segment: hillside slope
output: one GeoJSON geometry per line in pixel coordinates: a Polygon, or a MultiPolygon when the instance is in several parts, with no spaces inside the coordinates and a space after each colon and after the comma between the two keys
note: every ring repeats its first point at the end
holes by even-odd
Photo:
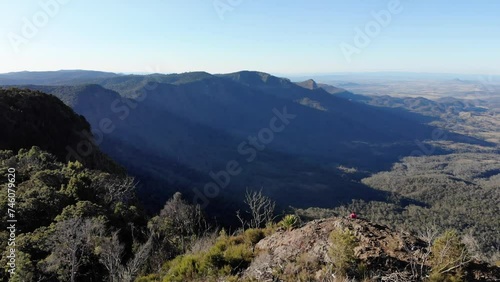
{"type": "MultiPolygon", "coordinates": [[[[93,80],[95,84],[56,86],[25,86],[54,94],[87,119],[94,129],[101,148],[142,179],[162,178],[157,187],[169,187],[182,183],[182,191],[192,194],[195,188],[201,190],[214,179],[210,175],[225,170],[228,161],[235,160],[243,167],[241,173],[231,179],[227,187],[220,194],[238,201],[246,188],[256,189],[262,187],[266,194],[285,206],[309,207],[314,206],[331,207],[353,199],[382,200],[387,196],[358,182],[358,175],[346,176],[338,167],[349,167],[361,175],[389,168],[394,161],[419,149],[417,140],[424,141],[433,137],[434,128],[379,108],[350,101],[331,94],[320,88],[310,90],[297,85],[286,79],[259,72],[243,71],[224,75],[212,75],[204,72],[164,75],[126,75],[93,80]],[[171,173],[172,166],[182,167],[186,174],[171,173]],[[102,128],[102,122],[110,122],[110,130],[106,134],[102,128]],[[279,127],[274,133],[270,129],[270,122],[279,127]],[[278,117],[293,116],[284,123],[278,117]],[[193,171],[198,176],[187,178],[193,171]]],[[[173,191],[159,192],[150,198],[159,199],[159,206],[173,191]]],[[[448,139],[476,143],[482,141],[463,138],[455,134],[448,134],[448,139]]],[[[445,150],[436,150],[437,155],[445,150]]]]}
{"type": "MultiPolygon", "coordinates": [[[[154,205],[159,207],[172,192],[169,187],[175,186],[189,195],[194,187],[202,189],[205,184],[213,181],[209,176],[210,171],[217,172],[225,167],[228,160],[234,159],[242,163],[243,171],[236,177],[232,178],[227,190],[232,190],[231,197],[238,199],[247,187],[265,187],[266,193],[285,206],[292,204],[300,206],[316,205],[325,206],[334,205],[341,201],[348,201],[353,197],[367,199],[384,199],[385,195],[354,182],[344,179],[334,170],[322,167],[316,163],[305,161],[293,155],[291,149],[296,148],[304,151],[319,150],[310,145],[296,145],[292,142],[286,142],[297,134],[297,128],[284,136],[276,135],[275,140],[256,155],[255,160],[247,161],[248,155],[238,154],[238,145],[252,135],[257,134],[263,125],[268,125],[270,117],[265,114],[266,109],[273,115],[271,101],[277,102],[275,98],[244,96],[251,95],[238,91],[243,89],[234,82],[227,86],[217,84],[210,86],[209,96],[200,95],[197,91],[201,86],[199,82],[181,87],[169,84],[160,84],[147,92],[147,99],[141,102],[131,99],[122,97],[117,93],[97,85],[73,86],[26,86],[35,89],[50,92],[73,107],[78,113],[86,117],[96,132],[99,132],[101,120],[110,119],[113,127],[112,133],[98,134],[100,147],[107,153],[126,167],[134,175],[151,184],[143,194],[154,201],[154,205]],[[256,107],[244,109],[236,105],[243,99],[254,99],[253,103],[256,107]],[[281,188],[293,192],[283,196],[281,188]],[[239,93],[240,97],[234,99],[228,98],[235,93],[239,93]],[[113,106],[115,102],[121,111],[114,111],[113,106]],[[251,114],[258,109],[262,109],[258,115],[251,114]],[[311,188],[322,193],[309,193],[311,188]],[[150,187],[163,187],[154,190],[150,187]],[[153,184],[155,178],[159,183],[153,184]],[[227,111],[219,111],[222,107],[227,111]]],[[[292,103],[290,109],[300,109],[306,113],[315,111],[292,103]]],[[[315,142],[311,137],[303,136],[298,142],[315,142]]],[[[329,146],[327,140],[321,139],[325,146],[329,146]]]]}

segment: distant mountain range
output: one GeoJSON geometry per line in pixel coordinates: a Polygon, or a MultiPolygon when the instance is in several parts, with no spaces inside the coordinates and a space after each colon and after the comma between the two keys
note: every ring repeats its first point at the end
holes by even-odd
{"type": "Polygon", "coordinates": [[[348,91],[339,91],[338,88],[331,88],[326,85],[326,87],[322,87],[328,92],[337,96],[347,99],[351,101],[358,102],[374,106],[393,109],[405,110],[411,112],[418,113],[430,117],[438,117],[444,114],[451,113],[457,114],[464,111],[469,112],[476,112],[478,113],[486,111],[486,107],[489,103],[478,99],[474,100],[459,99],[451,97],[444,97],[434,100],[422,97],[394,97],[387,95],[380,95],[382,96],[372,95],[369,96],[365,95],[354,94],[348,91]]]}
{"type": "Polygon", "coordinates": [[[101,79],[120,76],[117,74],[108,72],[73,70],[62,70],[60,71],[49,71],[31,72],[29,71],[15,72],[0,74],[0,84],[5,85],[31,84],[48,85],[76,84],[86,80],[101,79]]]}
{"type": "Polygon", "coordinates": [[[488,77],[495,81],[500,80],[500,75],[484,74],[468,74],[446,73],[437,73],[415,72],[385,71],[378,72],[355,72],[319,73],[315,73],[304,75],[289,75],[290,78],[300,81],[312,78],[318,81],[348,80],[389,80],[396,81],[419,80],[465,80],[476,81],[482,79],[480,78],[488,77]]]}
{"type": "MultiPolygon", "coordinates": [[[[105,152],[149,186],[148,191],[142,191],[142,196],[148,199],[152,206],[159,205],[174,191],[181,189],[188,195],[203,194],[211,204],[227,199],[239,201],[246,188],[261,189],[281,204],[300,207],[317,206],[329,207],[354,199],[383,199],[387,195],[355,181],[367,173],[387,169],[399,158],[420,150],[423,141],[432,139],[434,128],[423,123],[426,118],[414,113],[378,107],[383,101],[356,95],[343,89],[328,85],[318,84],[311,80],[299,83],[260,72],[247,71],[214,75],[203,72],[177,74],[127,75],[88,71],[60,71],[56,72],[25,72],[0,75],[0,84],[27,88],[53,94],[88,120],[92,127],[96,143],[105,152]],[[238,163],[239,172],[226,179],[229,163],[238,163]],[[215,198],[205,186],[215,182],[221,190],[215,198]],[[353,168],[356,173],[347,177],[341,167],[353,168]]],[[[448,132],[447,140],[481,144],[487,142],[448,132]]],[[[391,100],[407,107],[406,102],[391,100]]]]}

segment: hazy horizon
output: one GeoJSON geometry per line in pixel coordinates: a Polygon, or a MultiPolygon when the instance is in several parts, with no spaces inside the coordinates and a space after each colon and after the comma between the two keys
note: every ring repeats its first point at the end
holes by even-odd
{"type": "MultiPolygon", "coordinates": [[[[341,82],[382,81],[446,81],[459,80],[475,82],[492,85],[496,84],[500,84],[500,75],[478,74],[441,73],[417,72],[392,72],[384,71],[362,72],[340,72],[318,73],[273,73],[260,70],[248,70],[244,69],[235,72],[247,71],[254,72],[263,72],[278,77],[286,78],[296,82],[312,79],[319,83],[334,84],[341,82]]],[[[19,73],[70,72],[107,72],[100,70],[66,69],[59,69],[57,70],[27,70],[12,72],[0,73],[0,75],[15,75],[19,73]]],[[[167,75],[198,72],[207,72],[202,70],[196,70],[194,71],[165,73],[157,72],[108,72],[118,75],[151,75],[156,74],[167,75]]],[[[213,73],[208,72],[213,75],[224,74],[228,73],[213,73]]]]}

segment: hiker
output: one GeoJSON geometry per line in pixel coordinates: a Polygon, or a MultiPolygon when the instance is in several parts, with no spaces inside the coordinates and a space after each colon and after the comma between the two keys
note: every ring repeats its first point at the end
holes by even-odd
{"type": "Polygon", "coordinates": [[[352,214],[349,215],[349,218],[353,219],[357,219],[357,215],[354,211],[350,213],[352,214]]]}

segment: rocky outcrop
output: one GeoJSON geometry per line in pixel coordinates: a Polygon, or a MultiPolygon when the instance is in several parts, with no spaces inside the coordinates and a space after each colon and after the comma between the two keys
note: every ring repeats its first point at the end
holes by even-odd
{"type": "MultiPolygon", "coordinates": [[[[276,281],[276,273],[280,271],[287,271],[290,265],[307,263],[310,271],[316,272],[315,277],[324,277],[324,272],[331,263],[329,252],[331,245],[329,238],[330,233],[337,228],[348,229],[357,237],[357,246],[354,250],[359,264],[368,271],[370,276],[376,281],[394,281],[385,279],[398,276],[399,281],[420,281],[412,277],[412,266],[428,270],[428,264],[422,259],[428,252],[428,245],[421,239],[404,232],[398,232],[382,225],[375,224],[363,219],[351,219],[335,217],[310,222],[298,229],[287,231],[282,230],[261,240],[255,247],[258,254],[250,266],[245,272],[245,276],[254,278],[260,281],[276,281]]],[[[466,270],[468,281],[499,281],[499,269],[488,265],[471,263],[466,270]]]]}

